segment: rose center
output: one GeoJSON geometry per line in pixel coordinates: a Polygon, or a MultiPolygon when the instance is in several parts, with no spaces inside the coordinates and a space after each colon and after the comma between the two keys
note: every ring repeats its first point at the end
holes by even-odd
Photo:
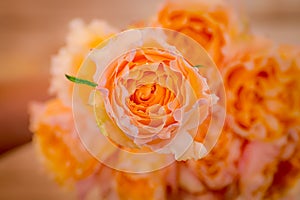
{"type": "Polygon", "coordinates": [[[142,106],[146,110],[147,107],[157,104],[164,106],[168,104],[166,103],[173,101],[175,97],[174,93],[167,88],[161,86],[161,85],[155,83],[153,84],[149,84],[143,85],[136,89],[134,93],[130,96],[130,104],[133,105],[138,106],[142,106]]]}
{"type": "Polygon", "coordinates": [[[133,114],[140,117],[140,120],[137,121],[147,124],[151,121],[149,114],[151,106],[159,105],[164,107],[165,114],[169,114],[171,112],[168,108],[168,103],[173,102],[176,97],[174,93],[169,89],[158,84],[154,83],[153,84],[149,84],[143,85],[137,88],[134,92],[129,98],[128,104],[129,108],[133,114]]]}
{"type": "Polygon", "coordinates": [[[137,99],[138,98],[141,101],[148,101],[153,95],[156,90],[156,85],[154,84],[152,85],[146,85],[142,86],[138,89],[135,91],[135,95],[137,99]]]}

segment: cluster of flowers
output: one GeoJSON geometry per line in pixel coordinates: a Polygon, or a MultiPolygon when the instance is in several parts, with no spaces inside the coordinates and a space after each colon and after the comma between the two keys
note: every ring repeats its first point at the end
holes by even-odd
{"type": "Polygon", "coordinates": [[[300,50],[295,47],[275,44],[264,38],[252,34],[238,19],[234,12],[223,1],[177,1],[167,1],[153,19],[145,24],[150,26],[167,28],[181,32],[191,37],[205,48],[218,67],[222,75],[226,93],[227,109],[225,125],[217,144],[207,157],[197,160],[178,161],[164,169],[150,173],[140,174],[133,174],[117,171],[104,166],[87,152],[81,143],[75,129],[72,112],[72,89],[74,84],[65,79],[64,74],[75,74],[87,53],[98,44],[119,31],[99,19],[87,25],[80,20],[72,20],[66,44],[52,60],[51,72],[52,76],[50,91],[56,96],[45,103],[35,103],[31,108],[31,129],[34,133],[34,141],[45,164],[59,183],[76,187],[81,197],[104,199],[286,199],[296,199],[300,194],[300,79],[300,50]]]}

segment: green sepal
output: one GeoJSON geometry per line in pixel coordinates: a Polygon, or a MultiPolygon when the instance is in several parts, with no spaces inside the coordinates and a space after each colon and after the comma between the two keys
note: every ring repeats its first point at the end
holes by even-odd
{"type": "Polygon", "coordinates": [[[98,84],[84,79],[82,79],[75,77],[65,74],[65,77],[72,82],[80,84],[82,84],[90,86],[94,88],[94,87],[98,86],[98,84]]]}
{"type": "Polygon", "coordinates": [[[206,67],[203,65],[196,65],[192,67],[201,68],[206,67]]]}

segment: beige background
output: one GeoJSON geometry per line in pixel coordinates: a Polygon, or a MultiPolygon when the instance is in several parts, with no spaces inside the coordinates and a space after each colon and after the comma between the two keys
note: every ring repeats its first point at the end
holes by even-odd
{"type": "MultiPolygon", "coordinates": [[[[125,28],[128,23],[149,18],[163,0],[93,0],[89,1],[77,0],[0,0],[0,114],[0,153],[31,140],[31,134],[28,130],[28,123],[27,104],[33,100],[44,100],[49,98],[47,94],[49,63],[50,58],[64,43],[64,38],[68,28],[68,23],[72,18],[80,17],[88,21],[95,18],[103,18],[116,27],[125,28]]],[[[74,199],[74,193],[59,189],[43,172],[37,160],[31,144],[29,143],[24,146],[18,148],[4,154],[0,155],[0,199],[74,199]]],[[[275,41],[300,45],[300,0],[258,0],[246,1],[230,0],[244,15],[248,15],[250,23],[256,32],[264,34],[275,41]]]]}

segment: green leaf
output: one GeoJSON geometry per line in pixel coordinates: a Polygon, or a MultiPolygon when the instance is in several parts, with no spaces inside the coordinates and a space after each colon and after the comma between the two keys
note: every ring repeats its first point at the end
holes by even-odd
{"type": "Polygon", "coordinates": [[[72,82],[76,83],[81,84],[87,85],[92,87],[96,87],[98,84],[95,83],[84,79],[82,79],[75,77],[65,74],[66,78],[72,82]]]}
{"type": "Polygon", "coordinates": [[[203,65],[196,65],[192,67],[194,67],[199,68],[206,67],[203,65]]]}

